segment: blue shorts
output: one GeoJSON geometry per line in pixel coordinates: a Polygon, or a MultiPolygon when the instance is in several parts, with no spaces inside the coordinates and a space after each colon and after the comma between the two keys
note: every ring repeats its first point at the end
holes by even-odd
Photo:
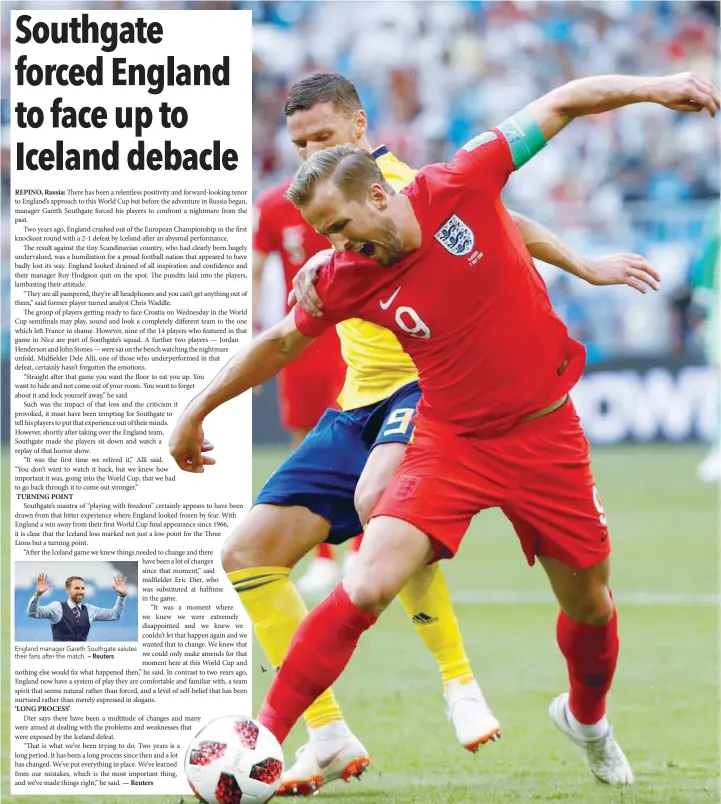
{"type": "Polygon", "coordinates": [[[409,443],[414,429],[412,421],[421,393],[418,383],[414,381],[403,386],[388,398],[377,403],[349,411],[327,410],[302,443],[269,478],[259,493],[256,503],[286,506],[302,506],[328,520],[332,526],[326,542],[340,544],[362,532],[362,527],[354,506],[355,489],[370,452],[376,445],[386,443],[409,443]]]}

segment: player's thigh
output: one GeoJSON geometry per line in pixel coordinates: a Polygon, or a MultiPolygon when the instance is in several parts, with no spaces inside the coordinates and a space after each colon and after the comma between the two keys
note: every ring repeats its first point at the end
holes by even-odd
{"type": "Polygon", "coordinates": [[[229,572],[261,566],[292,567],[311,550],[326,539],[330,528],[328,520],[301,506],[279,506],[262,504],[254,506],[234,530],[221,550],[221,562],[225,571],[229,572]]]}
{"type": "Polygon", "coordinates": [[[549,579],[551,586],[560,606],[567,616],[574,621],[592,625],[603,625],[612,617],[614,607],[609,587],[610,567],[610,557],[592,566],[579,570],[555,558],[538,557],[549,579]]]}
{"type": "Polygon", "coordinates": [[[354,505],[355,488],[368,456],[368,450],[361,437],[362,426],[352,414],[329,409],[301,444],[267,480],[257,497],[256,504],[286,507],[299,506],[324,519],[331,526],[323,539],[337,545],[357,535],[362,529],[354,505]]]}
{"type": "Polygon", "coordinates": [[[381,516],[373,519],[366,531],[356,559],[351,565],[343,583],[345,590],[356,605],[378,614],[389,605],[411,577],[433,557],[431,540],[415,526],[401,519],[381,516]]]}
{"type": "Polygon", "coordinates": [[[520,427],[517,444],[511,444],[505,460],[515,463],[515,492],[503,509],[515,528],[529,563],[533,563],[534,557],[554,559],[576,571],[582,571],[601,563],[610,555],[611,546],[606,518],[591,469],[588,443],[571,403],[567,407],[549,415],[548,421],[538,420],[520,427]]]}
{"type": "Polygon", "coordinates": [[[379,517],[393,517],[407,522],[426,535],[432,542],[434,558],[449,558],[455,555],[468,529],[472,517],[482,509],[497,505],[495,485],[486,478],[480,477],[457,436],[437,438],[426,422],[413,442],[407,448],[400,466],[374,509],[370,525],[379,517]]]}
{"type": "Polygon", "coordinates": [[[381,443],[373,449],[368,458],[355,490],[355,507],[362,524],[367,523],[374,509],[402,461],[406,450],[406,443],[381,443]]]}

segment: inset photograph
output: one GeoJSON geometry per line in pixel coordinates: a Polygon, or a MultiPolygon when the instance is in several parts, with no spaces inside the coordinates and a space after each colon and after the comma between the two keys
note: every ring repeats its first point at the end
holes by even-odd
{"type": "Polygon", "coordinates": [[[133,642],[138,640],[138,561],[51,561],[47,562],[15,562],[15,641],[96,642],[133,642]]]}

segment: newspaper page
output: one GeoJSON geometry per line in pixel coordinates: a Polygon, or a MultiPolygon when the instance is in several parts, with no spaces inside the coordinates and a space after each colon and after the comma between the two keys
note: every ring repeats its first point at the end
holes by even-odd
{"type": "MultiPolygon", "coordinates": [[[[718,486],[721,476],[719,261],[719,2],[591,2],[256,0],[20,0],[3,4],[4,147],[3,328],[3,389],[4,547],[2,804],[188,804],[194,794],[209,804],[264,804],[274,793],[364,804],[527,804],[531,802],[710,804],[719,799],[718,486]],[[280,364],[277,332],[316,331],[314,309],[289,317],[288,295],[305,263],[330,243],[363,253],[345,312],[368,316],[320,336],[275,378],[218,406],[202,423],[217,463],[202,473],[182,471],[168,453],[187,407],[235,353],[268,357],[242,391],[280,364]],[[367,150],[397,195],[415,181],[416,213],[399,216],[385,183],[375,183],[370,214],[309,223],[284,194],[301,163],[339,143],[367,150]],[[448,193],[437,166],[416,180],[421,167],[510,154],[514,165],[498,204],[497,163],[490,171],[494,197],[462,200],[462,170],[448,193]],[[242,716],[258,717],[262,701],[287,761],[225,748],[197,731],[229,714],[235,740],[260,737],[234,729],[242,716]],[[536,400],[547,332],[542,313],[581,346],[546,371],[548,381],[577,385],[536,400]],[[435,551],[456,558],[422,567],[390,602],[407,560],[428,547],[408,525],[417,516],[435,551]],[[479,407],[493,415],[526,398],[528,419],[478,441],[479,407]],[[543,144],[527,106],[558,89],[553,141],[543,144]],[[597,87],[583,114],[569,114],[568,91],[586,79],[597,87]],[[393,262],[400,229],[411,252],[422,234],[421,253],[393,262]],[[396,525],[369,518],[381,496],[396,525]],[[309,700],[343,666],[331,690],[309,700]],[[516,302],[532,286],[538,305],[516,302]]],[[[316,287],[329,307],[352,284],[316,287]]],[[[300,296],[312,307],[312,281],[305,271],[300,296]]]]}
{"type": "Polygon", "coordinates": [[[219,547],[251,501],[251,400],[239,399],[220,410],[212,419],[222,471],[212,476],[180,473],[166,450],[170,428],[187,401],[250,336],[251,136],[251,12],[143,9],[46,11],[32,5],[10,15],[12,197],[11,202],[11,531],[12,642],[11,683],[11,794],[23,795],[188,794],[182,763],[188,741],[202,722],[227,713],[251,714],[250,643],[248,621],[219,565],[219,547]]]}

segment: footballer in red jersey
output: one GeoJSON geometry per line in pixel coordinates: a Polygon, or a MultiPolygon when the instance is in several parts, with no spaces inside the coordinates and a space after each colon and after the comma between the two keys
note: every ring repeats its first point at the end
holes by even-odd
{"type": "MultiPolygon", "coordinates": [[[[414,430],[411,420],[420,397],[416,367],[389,330],[355,319],[339,325],[338,332],[349,371],[339,402],[343,410],[327,410],[319,423],[261,489],[252,513],[241,522],[224,546],[220,561],[256,628],[256,635],[274,667],[281,664],[293,635],[306,612],[295,592],[327,594],[341,576],[335,563],[322,555],[309,563],[303,576],[294,585],[288,576],[291,567],[313,545],[329,550],[369,517],[401,461],[414,430]]],[[[447,713],[459,742],[470,751],[496,737],[499,725],[474,678],[440,567],[434,565],[423,568],[398,596],[419,635],[438,662],[447,713]]],[[[322,73],[304,77],[290,89],[285,108],[289,136],[302,159],[339,144],[355,144],[372,153],[388,182],[399,192],[416,174],[382,147],[373,150],[367,136],[367,122],[355,87],[341,75],[322,73]]],[[[329,688],[303,715],[309,728],[309,741],[286,771],[278,795],[307,795],[331,781],[362,773],[369,753],[347,726],[329,688]]],[[[247,350],[266,348],[272,329],[239,352],[187,409],[176,425],[170,443],[172,454],[183,471],[202,470],[202,422],[213,408],[249,388],[249,375],[235,371],[236,361],[247,366],[247,350]]],[[[595,261],[584,260],[537,223],[510,212],[533,256],[595,284],[635,283],[628,271],[637,269],[640,260],[632,255],[615,255],[595,261]]],[[[319,267],[328,260],[328,251],[322,251],[293,279],[301,303],[313,307],[314,285],[304,288],[302,278],[312,262],[319,267]]],[[[648,265],[647,283],[636,286],[639,291],[655,282],[648,265]]]]}
{"type": "MultiPolygon", "coordinates": [[[[587,447],[570,404],[551,421],[572,416],[579,435],[554,441],[554,458],[540,446],[536,455],[526,431],[540,429],[537,424],[522,427],[524,446],[508,472],[502,457],[506,435],[547,406],[562,407],[566,395],[580,377],[584,363],[584,347],[569,337],[565,325],[552,309],[547,290],[507,211],[500,202],[500,191],[515,166],[510,144],[515,128],[531,127],[520,117],[468,143],[450,164],[425,167],[402,194],[410,203],[399,207],[418,221],[418,246],[409,256],[397,259],[403,248],[392,241],[399,235],[389,231],[386,238],[352,244],[350,253],[335,254],[322,274],[317,288],[326,312],[322,318],[312,317],[296,306],[296,326],[303,335],[314,338],[344,319],[355,316],[390,329],[417,365],[423,395],[418,407],[416,440],[373,515],[402,516],[431,538],[436,555],[454,555],[473,515],[485,507],[502,507],[517,529],[530,564],[536,553],[568,561],[577,570],[604,560],[610,549],[604,520],[597,509],[587,447]],[[537,477],[540,462],[546,467],[541,489],[537,477]],[[497,442],[501,449],[498,457],[488,449],[497,442]],[[444,444],[444,449],[432,450],[432,443],[444,444]]],[[[344,214],[342,205],[324,202],[320,187],[311,210],[317,229],[335,237],[344,214]]],[[[376,170],[363,153],[348,146],[332,154],[348,175],[376,170]]]]}
{"type": "MultiPolygon", "coordinates": [[[[499,196],[508,176],[576,117],[608,111],[637,102],[654,102],[680,112],[708,111],[713,117],[721,106],[721,95],[714,85],[687,73],[665,77],[601,76],[574,81],[548,93],[502,125],[469,141],[450,164],[426,167],[404,192],[394,194],[369,154],[344,145],[312,156],[299,170],[287,194],[309,222],[341,252],[356,252],[333,259],[318,287],[329,322],[360,316],[392,330],[417,365],[423,395],[416,422],[416,437],[369,523],[356,563],[341,584],[303,621],[261,707],[259,719],[282,741],[305,708],[339,676],[361,637],[424,562],[454,553],[472,516],[487,507],[501,507],[515,526],[528,559],[539,558],[561,607],[557,623],[557,642],[567,664],[570,690],[553,700],[549,712],[556,726],[579,746],[592,773],[607,784],[632,784],[634,775],[606,717],[606,699],[614,674],[619,650],[617,615],[609,585],[609,544],[606,520],[591,476],[588,444],[567,393],[583,371],[584,354],[556,315],[499,196]]],[[[270,371],[280,367],[328,325],[300,312],[276,331],[264,357],[270,371]]]]}
{"type": "MultiPolygon", "coordinates": [[[[293,448],[297,446],[315,425],[327,408],[337,408],[336,402],[343,384],[346,368],[341,355],[339,340],[334,330],[330,329],[307,350],[300,359],[287,366],[279,375],[279,398],[281,418],[284,427],[291,431],[293,448]]],[[[310,257],[329,247],[327,238],[319,235],[305,221],[299,212],[284,195],[291,181],[286,181],[265,191],[254,204],[253,268],[254,312],[259,309],[260,289],[263,269],[269,254],[278,253],[282,263],[287,292],[291,290],[294,276],[310,257]]]]}

